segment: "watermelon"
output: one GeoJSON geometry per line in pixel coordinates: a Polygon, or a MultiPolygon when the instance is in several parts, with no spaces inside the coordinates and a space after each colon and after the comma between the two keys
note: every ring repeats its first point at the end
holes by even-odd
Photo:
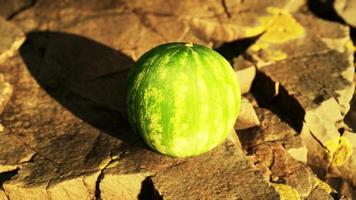
{"type": "Polygon", "coordinates": [[[138,59],[128,77],[127,104],[128,117],[133,128],[140,134],[147,145],[153,149],[165,155],[176,157],[185,157],[199,155],[212,149],[224,141],[233,128],[238,115],[241,97],[239,85],[236,74],[229,63],[217,52],[205,46],[189,43],[167,43],[151,49],[138,59]]]}

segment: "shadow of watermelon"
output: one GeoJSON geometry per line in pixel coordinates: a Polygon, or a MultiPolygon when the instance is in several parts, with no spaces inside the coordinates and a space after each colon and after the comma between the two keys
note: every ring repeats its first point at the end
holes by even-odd
{"type": "Polygon", "coordinates": [[[27,39],[20,49],[21,56],[26,64],[29,71],[39,84],[51,96],[62,105],[85,122],[90,124],[96,128],[117,138],[127,143],[132,143],[138,140],[137,135],[133,133],[126,116],[125,108],[126,84],[126,79],[129,71],[134,62],[131,58],[120,52],[90,39],[77,35],[59,32],[46,32],[32,32],[27,34],[27,39]]]}

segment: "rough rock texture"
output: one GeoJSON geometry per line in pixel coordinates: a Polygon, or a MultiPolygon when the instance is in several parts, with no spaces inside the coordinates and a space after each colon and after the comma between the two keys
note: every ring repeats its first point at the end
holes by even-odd
{"type": "Polygon", "coordinates": [[[278,199],[279,195],[242,152],[237,141],[223,145],[205,156],[184,160],[168,158],[148,150],[146,146],[136,145],[138,138],[130,129],[124,113],[125,79],[134,60],[118,51],[88,38],[69,33],[36,31],[28,33],[26,41],[17,54],[0,64],[0,72],[4,74],[3,82],[7,82],[14,89],[1,115],[0,121],[2,125],[1,138],[1,175],[11,172],[11,176],[2,183],[2,188],[9,199],[71,199],[92,199],[96,198],[109,199],[114,195],[126,195],[124,199],[130,199],[139,195],[148,195],[141,190],[155,191],[142,186],[149,175],[154,175],[152,181],[163,195],[174,198],[178,193],[192,198],[199,199],[200,194],[207,194],[207,198],[220,192],[217,197],[236,198],[247,192],[249,199],[261,198],[278,199]],[[179,188],[169,186],[180,184],[183,179],[191,180],[192,193],[185,192],[185,187],[179,188]],[[176,166],[177,162],[186,162],[181,167],[187,168],[186,174],[181,174],[182,170],[168,167],[176,166]],[[178,176],[178,172],[182,179],[171,179],[171,176],[178,176]],[[240,168],[249,173],[246,180],[240,178],[247,175],[240,168]],[[134,170],[128,176],[125,170],[134,170]],[[204,169],[206,174],[197,173],[204,169]],[[197,180],[202,182],[198,185],[194,185],[197,180]],[[225,182],[228,176],[232,181],[225,182]],[[126,187],[114,187],[118,184],[126,187]],[[200,191],[199,195],[192,191],[200,191]],[[220,165],[223,161],[227,164],[220,165]]]}
{"type": "Polygon", "coordinates": [[[157,44],[172,41],[191,41],[211,45],[217,42],[230,41],[242,38],[254,36],[263,32],[276,15],[266,10],[269,6],[293,11],[297,9],[302,5],[303,1],[283,0],[279,1],[271,0],[261,2],[257,1],[216,1],[212,0],[206,1],[202,1],[198,0],[194,1],[186,0],[177,2],[173,1],[157,0],[147,2],[143,2],[138,0],[132,1],[121,1],[114,3],[108,0],[102,1],[82,1],[55,2],[43,0],[39,0],[32,8],[27,10],[16,16],[13,20],[15,22],[27,32],[33,30],[52,30],[69,32],[92,38],[116,49],[120,49],[124,53],[131,56],[135,60],[143,53],[157,44]],[[137,37],[132,37],[133,32],[137,37]],[[113,29],[110,27],[117,27],[113,29]]]}
{"type": "Polygon", "coordinates": [[[307,151],[305,145],[299,136],[297,136],[297,132],[286,123],[281,121],[277,115],[268,110],[260,108],[257,108],[257,113],[261,122],[261,126],[257,128],[247,129],[242,131],[238,131],[238,135],[244,148],[252,158],[256,166],[264,175],[266,180],[269,180],[280,194],[282,199],[307,199],[305,198],[314,199],[313,195],[314,190],[320,187],[321,190],[319,195],[332,199],[329,194],[333,191],[327,184],[319,180],[310,168],[306,165],[307,159],[307,151]]]}
{"type": "Polygon", "coordinates": [[[304,1],[285,0],[251,1],[168,1],[162,0],[144,1],[50,1],[46,0],[0,2],[0,14],[9,20],[0,19],[0,199],[299,199],[332,199],[331,195],[338,197],[355,197],[355,145],[353,120],[354,106],[349,103],[354,92],[353,48],[347,26],[318,19],[307,11],[297,11],[304,1]],[[230,61],[242,83],[241,89],[245,96],[240,117],[235,127],[239,140],[234,133],[222,144],[210,152],[197,157],[181,159],[163,156],[148,149],[131,129],[125,115],[125,88],[126,78],[134,61],[147,50],[161,43],[171,41],[190,41],[215,47],[230,61]],[[334,189],[329,186],[320,179],[326,180],[334,189]],[[26,38],[26,42],[17,50],[26,38]],[[346,126],[343,121],[346,114],[346,126]]]}
{"type": "MultiPolygon", "coordinates": [[[[166,157],[147,151],[142,151],[142,149],[133,149],[115,164],[115,167],[105,170],[100,186],[102,197],[111,197],[107,199],[128,199],[136,195],[141,185],[141,181],[149,176],[149,181],[145,180],[147,185],[142,185],[144,187],[154,187],[158,194],[163,196],[164,199],[237,199],[241,198],[246,199],[278,199],[279,195],[273,189],[242,152],[234,140],[236,139],[231,139],[216,148],[212,151],[197,157],[182,159],[177,159],[166,157]],[[127,185],[120,189],[111,187],[115,185],[127,185]],[[127,190],[126,186],[132,184],[131,190],[127,190]],[[224,181],[220,180],[223,176],[224,181]],[[133,183],[132,180],[138,180],[133,183]]],[[[151,194],[143,193],[146,197],[151,194]]]]}
{"type": "Polygon", "coordinates": [[[249,48],[247,52],[254,62],[258,69],[257,76],[252,90],[261,104],[276,110],[282,118],[294,127],[297,131],[301,131],[308,148],[308,163],[320,173],[325,173],[328,168],[339,143],[340,135],[338,130],[342,125],[342,121],[350,107],[349,103],[352,97],[355,85],[353,81],[354,72],[353,59],[353,48],[347,27],[334,23],[321,20],[310,15],[300,14],[292,15],[281,12],[281,17],[276,20],[275,25],[263,35],[249,48]]]}
{"type": "Polygon", "coordinates": [[[337,13],[350,25],[354,27],[356,27],[356,15],[355,11],[356,7],[356,1],[354,0],[335,0],[334,3],[334,7],[337,13]]]}
{"type": "Polygon", "coordinates": [[[238,130],[245,129],[258,126],[260,125],[260,123],[252,104],[246,98],[242,97],[241,102],[239,116],[237,120],[235,125],[235,129],[238,130]]]}
{"type": "Polygon", "coordinates": [[[35,3],[35,0],[10,0],[12,1],[4,0],[0,0],[0,16],[9,19],[13,18],[14,16],[27,8],[31,6],[35,3]]]}
{"type": "Polygon", "coordinates": [[[233,66],[239,79],[241,89],[241,93],[244,94],[250,91],[251,87],[252,84],[256,74],[256,69],[254,65],[250,62],[241,58],[242,57],[236,57],[233,61],[233,66]]]}
{"type": "MultiPolygon", "coordinates": [[[[350,108],[350,102],[355,86],[353,80],[354,72],[353,57],[354,49],[347,27],[336,23],[329,22],[316,18],[309,14],[298,14],[292,15],[283,11],[277,10],[280,14],[271,27],[251,46],[243,56],[257,67],[257,74],[252,87],[252,92],[257,98],[259,105],[267,107],[276,113],[296,130],[301,133],[301,137],[306,144],[308,151],[308,163],[320,177],[325,177],[334,162],[341,162],[337,165],[343,165],[344,159],[340,149],[346,149],[339,132],[344,127],[343,120],[350,108]]],[[[261,139],[255,136],[252,141],[256,142],[261,139]]],[[[272,137],[279,137],[275,133],[272,137]]]]}
{"type": "Polygon", "coordinates": [[[347,196],[354,198],[356,197],[356,188],[355,190],[356,182],[356,174],[355,170],[356,166],[356,133],[346,130],[341,137],[339,147],[336,151],[334,158],[328,172],[328,179],[331,180],[330,183],[331,185],[341,191],[347,196]],[[332,182],[333,178],[335,180],[339,180],[339,182],[332,182]]]}
{"type": "MultiPolygon", "coordinates": [[[[4,80],[4,75],[2,74],[0,74],[0,106],[0,114],[3,111],[6,105],[10,99],[12,92],[12,87],[9,83],[4,80]]],[[[0,130],[2,129],[1,127],[0,130]]]]}
{"type": "Polygon", "coordinates": [[[266,109],[262,108],[256,108],[257,115],[261,125],[258,127],[253,128],[239,131],[238,133],[240,138],[242,142],[246,148],[253,146],[258,145],[264,142],[280,140],[289,137],[297,136],[297,132],[293,129],[286,123],[281,121],[281,120],[277,115],[266,109]]]}
{"type": "Polygon", "coordinates": [[[5,61],[5,60],[13,55],[18,49],[21,46],[25,39],[23,32],[13,24],[6,21],[0,15],[0,36],[1,34],[0,43],[0,63],[5,61]]]}

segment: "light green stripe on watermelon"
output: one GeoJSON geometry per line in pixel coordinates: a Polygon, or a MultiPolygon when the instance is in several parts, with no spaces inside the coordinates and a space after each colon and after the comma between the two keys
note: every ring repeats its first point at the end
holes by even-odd
{"type": "Polygon", "coordinates": [[[213,88],[208,88],[207,85],[212,85],[206,83],[214,80],[211,78],[205,79],[202,77],[207,77],[211,74],[206,74],[204,69],[206,66],[201,62],[201,58],[198,52],[194,50],[192,62],[193,65],[197,66],[195,75],[196,80],[197,96],[198,101],[197,106],[200,108],[196,112],[197,130],[198,134],[196,136],[195,141],[197,141],[197,148],[198,148],[197,152],[202,152],[206,149],[209,149],[211,138],[209,134],[209,130],[211,125],[209,122],[209,114],[211,115],[212,108],[209,106],[215,106],[212,102],[216,95],[212,92],[208,91],[213,88]]]}
{"type": "Polygon", "coordinates": [[[222,67],[214,61],[216,59],[210,59],[211,55],[206,53],[206,49],[198,48],[197,51],[199,52],[200,58],[206,67],[205,73],[206,73],[207,80],[209,87],[210,94],[212,95],[210,99],[208,120],[211,123],[207,123],[213,133],[209,134],[209,141],[205,148],[210,149],[214,147],[216,143],[219,143],[225,138],[220,136],[226,132],[225,123],[220,123],[225,120],[223,115],[227,111],[221,106],[224,105],[222,102],[225,97],[226,99],[226,94],[225,89],[221,83],[225,82],[224,80],[223,73],[217,68],[222,67]],[[212,71],[214,73],[208,73],[212,71]],[[215,95],[219,93],[221,95],[215,95]]]}
{"type": "Polygon", "coordinates": [[[224,75],[225,73],[225,81],[227,81],[228,88],[225,89],[228,93],[226,96],[228,103],[226,106],[226,110],[231,112],[232,113],[236,113],[234,117],[230,118],[229,126],[230,127],[234,125],[235,123],[235,119],[237,118],[237,114],[239,110],[240,100],[241,102],[240,95],[240,88],[238,82],[236,78],[236,75],[234,71],[228,62],[224,59],[218,59],[221,58],[221,55],[215,52],[213,52],[216,61],[220,62],[220,66],[225,66],[224,75]]]}
{"type": "Polygon", "coordinates": [[[235,105],[236,105],[234,101],[236,101],[236,97],[234,93],[236,92],[232,91],[233,86],[237,88],[239,88],[237,84],[236,77],[234,76],[235,72],[232,69],[230,65],[227,61],[223,59],[220,59],[218,58],[222,56],[214,52],[215,60],[222,66],[224,66],[224,70],[223,71],[226,83],[227,88],[225,89],[227,93],[226,98],[228,103],[225,105],[227,112],[231,113],[235,113],[236,112],[235,105]]]}
{"type": "Polygon", "coordinates": [[[183,154],[187,150],[186,147],[187,141],[184,139],[189,132],[189,128],[187,122],[185,118],[191,116],[188,114],[189,110],[188,105],[189,101],[186,99],[190,96],[189,91],[188,83],[189,85],[189,77],[187,77],[187,74],[181,72],[185,71],[187,66],[186,61],[189,51],[183,47],[179,55],[179,60],[173,59],[171,63],[172,71],[174,74],[171,81],[170,88],[172,99],[174,100],[172,110],[173,115],[170,116],[167,129],[169,133],[169,139],[167,140],[167,144],[170,148],[169,153],[175,156],[181,156],[178,154],[183,154]]]}
{"type": "Polygon", "coordinates": [[[164,132],[165,130],[165,136],[163,142],[162,140],[162,145],[167,147],[166,151],[173,155],[174,151],[172,149],[172,145],[174,142],[174,131],[176,128],[171,124],[173,119],[172,118],[177,115],[177,101],[178,99],[174,96],[177,91],[175,84],[179,84],[181,82],[180,78],[176,74],[179,70],[178,71],[176,67],[180,65],[174,62],[175,61],[174,56],[179,56],[182,60],[182,50],[179,48],[177,52],[173,55],[169,58],[171,58],[169,62],[167,63],[166,67],[170,69],[170,74],[175,72],[175,76],[169,75],[171,76],[167,76],[166,80],[161,86],[166,94],[172,94],[167,96],[166,102],[163,105],[165,110],[166,111],[162,113],[163,117],[162,121],[164,132]],[[170,84],[165,84],[168,83],[170,84]]]}
{"type": "Polygon", "coordinates": [[[186,45],[182,43],[173,43],[159,46],[150,51],[138,60],[129,77],[127,104],[130,121],[150,147],[164,154],[179,157],[198,155],[212,149],[226,138],[236,119],[238,107],[234,102],[239,102],[240,94],[235,94],[238,89],[238,84],[230,65],[218,54],[212,50],[199,45],[186,45]]]}
{"type": "Polygon", "coordinates": [[[234,112],[236,116],[233,117],[229,123],[232,127],[235,123],[234,117],[236,120],[237,116],[237,112],[238,113],[241,100],[240,89],[238,81],[236,77],[236,74],[228,62],[224,59],[218,59],[218,58],[222,56],[220,55],[219,54],[214,52],[217,59],[223,65],[225,64],[226,68],[225,72],[226,76],[227,83],[229,87],[227,90],[229,93],[227,96],[228,100],[228,104],[227,105],[229,109],[234,112]]]}

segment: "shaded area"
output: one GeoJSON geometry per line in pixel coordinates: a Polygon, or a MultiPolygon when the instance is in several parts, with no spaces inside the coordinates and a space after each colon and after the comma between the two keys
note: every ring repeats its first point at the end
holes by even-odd
{"type": "Polygon", "coordinates": [[[214,48],[214,50],[221,54],[223,57],[229,61],[237,57],[244,52],[252,45],[254,44],[263,33],[254,37],[237,40],[230,42],[224,43],[219,46],[216,48],[214,48]]]}
{"type": "Polygon", "coordinates": [[[355,46],[356,43],[356,28],[354,28],[348,25],[347,24],[344,19],[343,19],[339,16],[335,10],[334,5],[334,1],[336,0],[309,0],[308,3],[308,7],[311,12],[317,16],[321,18],[326,20],[335,22],[340,23],[346,25],[350,28],[350,36],[355,46]]]}
{"type": "MultiPolygon", "coordinates": [[[[338,177],[330,177],[329,179],[328,177],[327,183],[338,191],[341,191],[342,189],[342,185],[344,181],[343,182],[342,178],[338,177]]],[[[340,199],[341,197],[341,193],[337,192],[333,192],[332,194],[334,199],[340,199]]]]}
{"type": "Polygon", "coordinates": [[[122,53],[87,38],[71,34],[56,32],[32,32],[27,35],[27,39],[23,46],[19,49],[23,59],[32,75],[36,80],[52,97],[78,117],[100,130],[129,143],[137,140],[137,137],[133,134],[125,113],[126,79],[131,66],[133,65],[133,60],[122,53]]]}
{"type": "Polygon", "coordinates": [[[350,33],[351,39],[352,39],[355,46],[356,46],[356,28],[351,28],[350,26],[351,31],[350,29],[350,33]]]}
{"type": "Polygon", "coordinates": [[[351,106],[350,105],[350,109],[349,111],[345,117],[345,122],[352,130],[356,132],[356,94],[354,94],[353,99],[352,99],[350,104],[351,106]]]}
{"type": "Polygon", "coordinates": [[[163,200],[162,196],[159,193],[156,189],[155,190],[154,184],[151,178],[152,177],[148,177],[142,182],[140,194],[138,195],[138,199],[141,200],[163,200]]]}
{"type": "Polygon", "coordinates": [[[310,11],[311,11],[317,16],[323,19],[325,19],[331,21],[337,22],[345,24],[344,20],[337,14],[334,8],[333,3],[334,5],[334,0],[308,0],[308,7],[310,11]]]}
{"type": "Polygon", "coordinates": [[[256,77],[252,85],[251,92],[255,97],[259,105],[260,106],[269,109],[292,127],[298,132],[302,131],[304,117],[305,115],[305,111],[295,98],[288,94],[287,90],[282,86],[275,82],[269,77],[265,74],[263,72],[257,71],[256,77]]]}
{"type": "Polygon", "coordinates": [[[1,173],[0,174],[0,189],[3,189],[3,183],[9,180],[11,180],[12,177],[16,176],[19,170],[18,168],[16,169],[9,171],[1,173]]]}

